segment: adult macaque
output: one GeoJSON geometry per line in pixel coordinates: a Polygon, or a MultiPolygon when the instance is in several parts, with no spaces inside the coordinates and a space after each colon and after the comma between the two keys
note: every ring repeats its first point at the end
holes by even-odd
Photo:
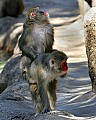
{"type": "Polygon", "coordinates": [[[42,53],[51,52],[52,50],[52,48],[54,40],[53,28],[51,24],[50,24],[48,20],[49,14],[46,12],[41,11],[40,12],[39,7],[33,7],[29,9],[26,15],[26,21],[23,27],[23,33],[19,41],[19,47],[22,52],[23,55],[26,56],[31,59],[32,62],[38,55],[38,54],[42,53]]]}
{"type": "Polygon", "coordinates": [[[22,13],[24,9],[24,4],[23,0],[0,0],[0,17],[1,17],[9,16],[16,17],[21,14],[22,14],[22,13]]]}
{"type": "MultiPolygon", "coordinates": [[[[42,113],[46,113],[50,111],[51,110],[55,110],[56,108],[56,81],[54,85],[54,81],[56,78],[61,76],[61,77],[66,75],[68,69],[67,64],[67,59],[68,59],[65,53],[55,50],[51,53],[43,53],[38,56],[31,64],[30,66],[25,65],[24,64],[24,68],[26,66],[26,71],[30,88],[31,93],[32,95],[32,99],[35,105],[36,109],[36,114],[42,113]]],[[[24,60],[24,57],[23,58],[24,60]]],[[[25,58],[26,60],[26,57],[25,58]]]]}

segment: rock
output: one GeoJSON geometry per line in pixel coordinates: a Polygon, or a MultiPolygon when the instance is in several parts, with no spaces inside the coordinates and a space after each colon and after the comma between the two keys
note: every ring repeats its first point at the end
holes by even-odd
{"type": "Polygon", "coordinates": [[[3,90],[0,96],[0,120],[20,120],[24,119],[25,120],[30,119],[30,115],[31,116],[35,113],[33,104],[32,103],[31,95],[29,90],[29,86],[27,82],[23,79],[21,72],[19,68],[20,61],[21,55],[17,56],[14,56],[8,61],[4,67],[3,71],[1,73],[0,80],[3,81],[1,85],[4,83],[6,83],[7,88],[4,90],[5,89],[1,89],[3,90]]]}
{"type": "Polygon", "coordinates": [[[7,100],[1,101],[0,99],[0,120],[33,120],[29,118],[33,118],[32,117],[34,114],[34,108],[33,110],[32,105],[29,104],[32,104],[27,102],[21,101],[7,100]]]}
{"type": "Polygon", "coordinates": [[[19,70],[20,60],[21,56],[20,55],[15,57],[14,56],[8,61],[4,67],[2,72],[1,73],[1,81],[7,82],[7,84],[8,86],[14,84],[16,82],[18,82],[22,80],[23,79],[20,69],[19,70]]]}
{"type": "Polygon", "coordinates": [[[71,119],[76,120],[78,119],[74,117],[76,116],[73,116],[73,115],[63,111],[58,111],[51,113],[43,114],[36,117],[34,115],[34,110],[31,104],[27,102],[21,101],[15,101],[9,100],[1,101],[0,99],[0,120],[44,120],[42,119],[47,120],[59,120],[57,119],[64,120],[73,120],[71,119]]]}
{"type": "Polygon", "coordinates": [[[0,55],[3,55],[1,56],[0,57],[1,58],[0,61],[5,60],[12,56],[13,54],[14,49],[17,43],[18,39],[22,32],[23,28],[24,15],[22,18],[18,18],[8,17],[0,18],[0,55]]]}

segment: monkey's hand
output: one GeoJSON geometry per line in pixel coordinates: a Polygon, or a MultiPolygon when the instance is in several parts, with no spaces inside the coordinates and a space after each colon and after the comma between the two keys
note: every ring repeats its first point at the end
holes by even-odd
{"type": "MultiPolygon", "coordinates": [[[[51,109],[43,109],[43,112],[42,110],[41,114],[50,113],[51,109]]],[[[39,114],[40,116],[40,113],[36,113],[35,116],[36,118],[39,114]]]]}

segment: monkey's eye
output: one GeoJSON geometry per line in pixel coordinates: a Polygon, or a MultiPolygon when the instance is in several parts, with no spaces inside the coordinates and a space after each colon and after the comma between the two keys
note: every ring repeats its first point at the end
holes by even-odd
{"type": "Polygon", "coordinates": [[[52,60],[51,63],[54,64],[54,60],[52,60]]]}
{"type": "Polygon", "coordinates": [[[36,16],[34,12],[31,12],[30,15],[30,19],[34,18],[36,16]]]}

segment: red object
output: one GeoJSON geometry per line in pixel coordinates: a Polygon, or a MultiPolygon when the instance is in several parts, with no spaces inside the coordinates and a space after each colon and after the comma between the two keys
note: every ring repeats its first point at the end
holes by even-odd
{"type": "Polygon", "coordinates": [[[67,62],[65,60],[61,65],[61,67],[63,71],[67,71],[68,69],[67,62]]]}
{"type": "Polygon", "coordinates": [[[29,14],[33,17],[37,16],[35,15],[34,12],[32,12],[29,14]]]}
{"type": "Polygon", "coordinates": [[[45,14],[48,18],[49,16],[50,15],[46,12],[44,12],[44,16],[45,14]]]}

